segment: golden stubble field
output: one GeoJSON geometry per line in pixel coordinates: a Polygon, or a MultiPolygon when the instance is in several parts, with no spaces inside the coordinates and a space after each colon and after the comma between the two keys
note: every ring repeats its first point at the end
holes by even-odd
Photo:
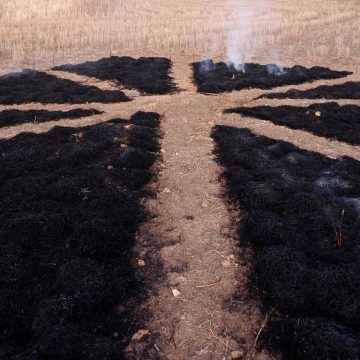
{"type": "Polygon", "coordinates": [[[0,63],[3,69],[7,67],[39,66],[45,62],[49,65],[71,59],[75,61],[87,56],[107,56],[111,54],[134,55],[159,55],[169,57],[183,55],[197,57],[226,57],[226,46],[233,36],[246,55],[245,60],[260,56],[269,61],[276,62],[288,59],[354,59],[360,55],[360,22],[358,18],[360,3],[355,0],[346,1],[328,0],[315,1],[307,0],[265,0],[261,1],[237,0],[216,1],[212,0],[185,0],[180,2],[175,0],[104,0],[100,1],[90,0],[3,0],[0,4],[0,63]]]}

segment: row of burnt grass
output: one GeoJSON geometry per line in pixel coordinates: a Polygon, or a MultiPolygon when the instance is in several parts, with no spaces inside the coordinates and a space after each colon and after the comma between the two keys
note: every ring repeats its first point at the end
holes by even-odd
{"type": "Polygon", "coordinates": [[[314,152],[301,150],[289,143],[257,135],[246,129],[223,126],[215,126],[212,135],[216,145],[215,153],[219,162],[224,169],[222,176],[226,184],[226,197],[231,205],[240,210],[242,215],[238,230],[241,241],[253,247],[256,257],[256,275],[255,286],[264,298],[267,312],[271,313],[268,330],[264,332],[263,343],[281,350],[286,360],[340,360],[360,358],[360,256],[359,248],[360,238],[360,163],[352,158],[345,157],[331,159],[314,152]]]}
{"type": "Polygon", "coordinates": [[[0,299],[0,358],[8,359],[121,359],[124,347],[135,329],[136,305],[142,295],[146,294],[133,266],[134,237],[139,225],[150,216],[142,204],[143,199],[153,194],[145,186],[154,178],[153,165],[159,155],[160,119],[158,113],[139,113],[133,115],[130,120],[117,119],[95,125],[75,128],[57,127],[44,134],[23,133],[11,139],[0,141],[0,283],[2,291],[0,299]]]}

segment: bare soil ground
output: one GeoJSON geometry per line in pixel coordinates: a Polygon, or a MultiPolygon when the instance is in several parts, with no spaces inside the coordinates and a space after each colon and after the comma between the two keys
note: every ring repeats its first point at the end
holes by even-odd
{"type": "MultiPolygon", "coordinates": [[[[287,104],[306,107],[312,104],[313,100],[302,99],[288,100],[258,98],[265,91],[252,89],[215,95],[198,94],[192,82],[192,70],[189,65],[194,59],[180,57],[173,60],[172,74],[179,91],[170,95],[141,96],[137,91],[120,89],[127,96],[134,99],[129,102],[107,104],[92,102],[85,105],[90,109],[96,109],[104,113],[76,121],[65,119],[54,122],[30,123],[0,129],[0,138],[10,138],[25,131],[39,133],[48,131],[55,125],[75,127],[94,124],[118,117],[128,118],[137,111],[154,111],[162,115],[162,170],[153,186],[159,190],[158,198],[147,200],[148,210],[156,216],[143,226],[137,235],[136,252],[146,264],[137,270],[149,283],[145,302],[137,304],[141,328],[151,331],[139,341],[130,341],[125,356],[130,359],[229,359],[232,351],[241,351],[246,359],[276,359],[280,356],[257,346],[257,336],[266,318],[260,295],[257,290],[249,287],[249,280],[253,275],[254,267],[252,250],[237,233],[239,209],[229,209],[223,198],[225,188],[218,178],[223,169],[218,166],[213,155],[214,145],[211,135],[213,125],[227,125],[249,129],[255,133],[274,139],[289,142],[302,149],[316,152],[333,159],[345,155],[360,161],[359,147],[275,124],[269,121],[259,120],[232,113],[222,113],[226,109],[247,106],[278,106],[287,104]]],[[[108,81],[65,72],[50,71],[52,75],[106,91],[118,91],[117,86],[108,81]]],[[[64,111],[79,108],[78,104],[65,105],[22,102],[18,105],[2,105],[0,109],[64,111]]],[[[344,79],[314,81],[311,85],[306,83],[296,87],[305,90],[322,85],[342,84],[344,79]]],[[[334,64],[330,62],[320,65],[339,70],[353,71],[357,68],[351,64],[334,64]]],[[[339,100],[339,104],[360,105],[360,100],[339,100]]],[[[355,71],[346,81],[359,81],[360,77],[355,71]]],[[[285,92],[294,86],[276,88],[271,92],[285,92]]]]}

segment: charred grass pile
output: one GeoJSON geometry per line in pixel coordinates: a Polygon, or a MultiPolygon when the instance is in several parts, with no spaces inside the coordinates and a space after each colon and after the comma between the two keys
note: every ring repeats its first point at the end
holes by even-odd
{"type": "Polygon", "coordinates": [[[347,82],[343,84],[331,85],[323,85],[307,90],[302,90],[292,89],[285,92],[264,94],[258,98],[279,99],[340,99],[360,99],[360,82],[347,82]]]}
{"type": "Polygon", "coordinates": [[[74,119],[96,115],[103,113],[95,109],[85,109],[79,108],[66,111],[58,111],[36,110],[21,110],[11,109],[0,111],[0,127],[13,126],[28,123],[38,123],[50,121],[57,121],[63,119],[74,119]]]}
{"type": "Polygon", "coordinates": [[[8,359],[122,359],[121,352],[128,337],[134,329],[133,316],[137,310],[135,305],[143,293],[131,264],[134,235],[140,223],[146,220],[148,215],[140,201],[145,197],[152,193],[144,187],[154,176],[151,167],[159,154],[159,115],[154,113],[137,113],[128,121],[120,119],[96,125],[78,128],[56,127],[47,133],[41,134],[23,133],[11,139],[0,141],[0,277],[1,296],[0,301],[0,358],[8,359]]]}
{"type": "Polygon", "coordinates": [[[334,139],[357,145],[360,145],[360,107],[355,105],[347,105],[341,106],[335,102],[314,104],[307,107],[293,106],[286,105],[275,107],[270,106],[242,107],[226,110],[225,113],[237,113],[246,116],[271,121],[275,124],[285,126],[294,129],[301,129],[312,133],[318,136],[334,139]]]}
{"type": "Polygon", "coordinates": [[[44,104],[50,104],[55,103],[59,104],[72,103],[76,104],[79,103],[95,102],[104,103],[110,103],[131,101],[122,91],[102,90],[94,86],[82,85],[70,80],[57,78],[58,77],[43,72],[28,70],[22,71],[24,72],[8,74],[0,77],[0,104],[8,105],[38,102],[44,104]]]}
{"type": "Polygon", "coordinates": [[[144,94],[168,94],[174,92],[176,88],[169,74],[171,67],[171,60],[160,57],[143,57],[136,59],[129,57],[119,57],[113,56],[109,58],[104,58],[99,60],[76,65],[64,65],[53,68],[55,70],[73,72],[77,74],[95,77],[104,80],[111,80],[116,81],[119,85],[129,89],[135,89],[144,94]]]}
{"type": "Polygon", "coordinates": [[[306,68],[300,65],[296,65],[290,68],[281,68],[274,64],[264,65],[250,63],[242,65],[241,68],[236,68],[232,65],[226,64],[222,62],[213,63],[210,59],[202,62],[192,63],[194,81],[199,92],[210,93],[219,93],[252,88],[269,89],[280,86],[303,83],[321,79],[335,79],[345,77],[352,73],[345,71],[337,71],[322,67],[318,67],[306,68]]]}
{"type": "Polygon", "coordinates": [[[360,317],[360,181],[360,163],[350,158],[329,159],[317,153],[301,150],[288,143],[253,134],[250,130],[216,125],[212,134],[216,144],[215,152],[219,162],[225,169],[223,175],[227,185],[227,195],[230,203],[239,207],[243,215],[239,228],[239,234],[242,241],[248,240],[255,250],[258,285],[264,292],[268,305],[278,310],[271,320],[265,340],[281,348],[286,360],[339,360],[360,358],[360,339],[359,335],[360,317]]]}

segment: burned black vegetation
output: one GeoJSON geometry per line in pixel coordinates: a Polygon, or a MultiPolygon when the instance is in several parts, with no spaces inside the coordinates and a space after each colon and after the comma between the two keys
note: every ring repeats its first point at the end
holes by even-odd
{"type": "Polygon", "coordinates": [[[47,133],[41,134],[23,133],[9,140],[0,140],[0,285],[1,289],[0,306],[0,358],[8,359],[122,359],[122,350],[135,327],[133,315],[138,311],[136,304],[146,292],[140,285],[131,262],[135,232],[140,224],[149,217],[140,200],[152,194],[143,187],[154,177],[151,167],[159,154],[159,114],[137,113],[128,121],[122,120],[79,128],[57,127],[47,133]]]}
{"type": "Polygon", "coordinates": [[[61,119],[74,119],[96,115],[103,113],[95,109],[85,109],[79,108],[66,111],[58,111],[36,110],[25,110],[25,111],[13,109],[5,110],[0,112],[0,127],[13,126],[28,123],[38,123],[50,121],[57,121],[61,119]]]}
{"type": "Polygon", "coordinates": [[[214,63],[210,60],[206,60],[201,62],[193,63],[193,71],[194,81],[199,92],[210,93],[220,93],[251,88],[270,89],[280,86],[303,83],[321,79],[335,79],[345,77],[352,73],[345,71],[337,71],[322,67],[318,67],[306,68],[300,65],[296,65],[290,68],[281,68],[275,64],[263,65],[250,63],[242,65],[241,68],[226,64],[222,62],[214,63]]]}
{"type": "Polygon", "coordinates": [[[43,72],[28,70],[22,71],[24,72],[8,74],[0,77],[0,104],[8,105],[38,102],[44,104],[50,104],[55,103],[59,104],[72,103],[74,104],[90,102],[109,103],[131,101],[122,91],[102,90],[94,86],[82,85],[70,80],[57,78],[58,77],[43,72]]]}
{"type": "Polygon", "coordinates": [[[343,84],[333,85],[324,85],[316,87],[312,89],[307,90],[303,90],[292,89],[285,92],[279,93],[274,93],[264,94],[258,98],[279,99],[340,99],[360,99],[360,82],[347,82],[343,84]]]}
{"type": "Polygon", "coordinates": [[[171,67],[171,60],[161,57],[143,57],[136,59],[129,57],[121,57],[113,56],[109,58],[104,58],[99,60],[76,65],[64,65],[53,68],[55,70],[73,72],[77,74],[89,76],[98,78],[102,80],[114,80],[120,85],[128,89],[135,89],[139,91],[143,94],[168,94],[174,92],[176,88],[169,74],[171,67]]]}
{"type": "Polygon", "coordinates": [[[216,143],[216,154],[219,162],[225,169],[223,176],[226,181],[228,198],[231,203],[237,204],[246,215],[241,223],[239,230],[242,239],[248,239],[257,256],[258,285],[265,291],[268,302],[278,310],[280,315],[271,321],[266,340],[280,346],[287,360],[332,360],[360,358],[360,339],[358,330],[360,326],[360,185],[360,163],[350,158],[329,159],[317,153],[301,150],[288,143],[254,135],[249,130],[217,125],[213,130],[213,137],[216,143]]]}
{"type": "Polygon", "coordinates": [[[331,103],[313,104],[307,107],[291,106],[286,105],[275,107],[270,106],[242,107],[226,110],[225,113],[237,113],[242,115],[270,121],[277,125],[286,126],[293,129],[301,129],[312,133],[316,135],[345,142],[356,145],[360,145],[360,107],[355,105],[348,105],[340,106],[338,103],[332,102],[331,103]]]}

